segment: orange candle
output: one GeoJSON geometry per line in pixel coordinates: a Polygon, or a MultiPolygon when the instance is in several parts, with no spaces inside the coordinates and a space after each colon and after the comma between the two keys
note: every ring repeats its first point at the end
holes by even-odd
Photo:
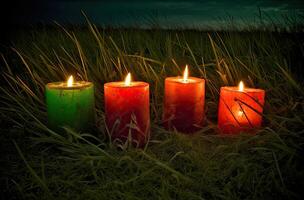
{"type": "Polygon", "coordinates": [[[165,86],[164,109],[163,118],[165,127],[170,130],[175,129],[178,131],[186,133],[191,133],[197,131],[202,126],[204,118],[205,87],[205,80],[203,79],[192,77],[188,77],[188,67],[186,66],[183,77],[169,77],[165,79],[165,86]]]}
{"type": "Polygon", "coordinates": [[[243,82],[241,81],[238,87],[221,87],[220,91],[220,95],[218,113],[218,125],[220,130],[222,134],[238,134],[243,131],[251,132],[255,129],[260,127],[262,122],[262,117],[263,107],[264,103],[265,91],[261,89],[245,88],[243,82]]]}
{"type": "Polygon", "coordinates": [[[130,72],[126,78],[125,82],[112,82],[104,84],[105,109],[105,113],[106,123],[107,127],[111,134],[112,139],[119,139],[123,141],[127,141],[127,138],[131,138],[133,143],[142,146],[146,143],[149,135],[150,125],[149,100],[149,84],[145,82],[132,82],[130,72]]]}

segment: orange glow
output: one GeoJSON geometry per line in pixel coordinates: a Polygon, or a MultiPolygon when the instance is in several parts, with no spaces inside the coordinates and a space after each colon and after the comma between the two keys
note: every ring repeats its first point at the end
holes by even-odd
{"type": "Polygon", "coordinates": [[[188,82],[188,74],[189,74],[188,70],[188,66],[186,65],[183,76],[183,82],[188,82]]]}
{"type": "Polygon", "coordinates": [[[242,81],[240,81],[239,86],[239,91],[244,91],[244,85],[242,81]]]}
{"type": "Polygon", "coordinates": [[[68,80],[67,83],[67,85],[68,87],[72,87],[73,85],[74,80],[72,75],[71,75],[68,80]]]}
{"type": "Polygon", "coordinates": [[[129,72],[125,79],[125,86],[130,86],[131,84],[131,75],[129,72]]]}
{"type": "Polygon", "coordinates": [[[244,114],[242,110],[238,110],[240,111],[237,111],[237,116],[240,117],[244,115],[244,114]]]}

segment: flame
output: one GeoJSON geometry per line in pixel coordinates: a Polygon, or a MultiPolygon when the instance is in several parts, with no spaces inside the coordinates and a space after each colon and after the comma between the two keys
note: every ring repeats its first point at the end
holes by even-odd
{"type": "Polygon", "coordinates": [[[67,85],[68,87],[72,87],[73,85],[74,80],[72,75],[71,75],[68,80],[67,83],[67,85]]]}
{"type": "Polygon", "coordinates": [[[183,82],[188,82],[188,73],[189,75],[188,69],[188,65],[186,65],[183,76],[183,82]]]}
{"type": "Polygon", "coordinates": [[[130,86],[131,84],[131,75],[132,74],[128,73],[125,79],[125,86],[130,86]]]}
{"type": "Polygon", "coordinates": [[[239,86],[239,91],[243,91],[244,89],[244,85],[242,81],[240,81],[239,86]]]}

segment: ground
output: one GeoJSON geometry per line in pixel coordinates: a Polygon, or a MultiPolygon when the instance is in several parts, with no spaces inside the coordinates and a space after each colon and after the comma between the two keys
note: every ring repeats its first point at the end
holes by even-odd
{"type": "Polygon", "coordinates": [[[115,29],[99,29],[90,23],[85,27],[41,27],[17,30],[11,43],[3,48],[1,68],[3,77],[1,87],[1,168],[1,195],[7,199],[199,199],[301,199],[304,186],[303,154],[304,112],[303,68],[304,60],[303,32],[249,30],[236,32],[230,31],[163,30],[115,29]],[[151,139],[144,148],[135,148],[127,144],[114,143],[109,140],[104,123],[103,84],[110,81],[122,80],[129,70],[135,79],[150,83],[151,121],[151,139]],[[76,79],[93,81],[95,86],[97,125],[88,132],[75,132],[67,126],[63,132],[55,132],[47,128],[46,107],[44,97],[45,83],[64,80],[71,74],[75,74],[76,79]],[[206,79],[206,113],[205,126],[194,135],[185,135],[180,133],[166,131],[162,126],[162,113],[164,77],[181,75],[185,64],[189,65],[191,75],[206,79]],[[244,133],[234,137],[220,137],[217,127],[217,112],[219,87],[226,85],[236,85],[242,79],[248,87],[262,88],[266,90],[266,101],[263,116],[263,125],[256,135],[244,133]]]}

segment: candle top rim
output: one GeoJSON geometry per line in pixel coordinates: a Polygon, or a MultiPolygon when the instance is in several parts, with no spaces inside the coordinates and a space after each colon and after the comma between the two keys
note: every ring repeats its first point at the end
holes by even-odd
{"type": "Polygon", "coordinates": [[[119,88],[129,88],[144,87],[149,86],[149,83],[141,81],[133,81],[129,84],[131,85],[125,85],[125,82],[123,81],[119,81],[115,82],[108,82],[104,84],[104,87],[119,88]]]}
{"type": "Polygon", "coordinates": [[[205,82],[205,79],[196,77],[192,77],[192,76],[187,78],[188,81],[186,82],[184,82],[184,80],[182,76],[177,76],[173,77],[168,77],[164,80],[167,81],[183,84],[193,84],[203,82],[205,82]]]}
{"type": "Polygon", "coordinates": [[[221,87],[221,89],[230,91],[239,92],[265,92],[265,90],[258,88],[252,88],[246,87],[242,90],[244,91],[240,91],[238,86],[225,86],[221,87]]]}
{"type": "Polygon", "coordinates": [[[53,82],[47,83],[46,87],[50,88],[51,89],[62,89],[66,90],[79,89],[86,88],[92,86],[93,84],[92,82],[84,81],[77,81],[73,82],[73,85],[68,87],[67,82],[61,81],[59,82],[53,82]]]}

